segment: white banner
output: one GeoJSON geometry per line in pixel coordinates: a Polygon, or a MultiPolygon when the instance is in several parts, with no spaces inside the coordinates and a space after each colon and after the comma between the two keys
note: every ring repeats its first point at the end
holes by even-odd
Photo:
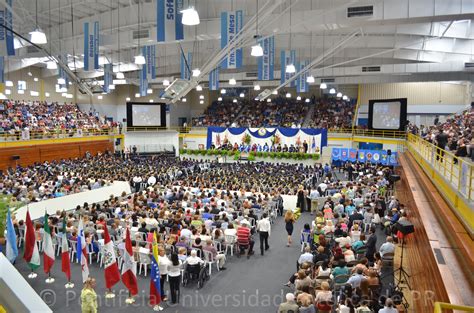
{"type": "MultiPolygon", "coordinates": [[[[242,28],[243,22],[243,10],[239,10],[235,11],[221,12],[221,50],[230,42],[235,38],[242,28]]],[[[242,48],[239,49],[233,49],[228,53],[226,58],[223,60],[222,67],[225,69],[234,69],[242,67],[242,48]]]]}
{"type": "Polygon", "coordinates": [[[157,0],[157,12],[156,16],[157,20],[157,41],[159,42],[179,40],[184,40],[184,34],[182,20],[182,13],[179,12],[183,10],[183,0],[157,0]]]}
{"type": "Polygon", "coordinates": [[[93,22],[84,22],[84,70],[86,71],[99,69],[99,21],[93,22]]]}

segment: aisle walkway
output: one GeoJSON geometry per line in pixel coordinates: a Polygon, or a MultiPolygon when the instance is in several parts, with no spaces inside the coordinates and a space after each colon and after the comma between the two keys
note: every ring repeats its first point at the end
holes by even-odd
{"type": "MultiPolygon", "coordinates": [[[[272,234],[269,241],[270,248],[264,256],[260,256],[258,235],[256,236],[255,253],[250,259],[233,257],[228,258],[227,270],[217,273],[213,267],[212,278],[198,291],[194,283],[182,289],[181,302],[173,308],[164,304],[165,312],[181,313],[188,312],[204,312],[208,313],[219,312],[255,312],[262,313],[275,311],[289,289],[283,286],[290,274],[296,272],[295,263],[300,253],[299,238],[299,233],[305,222],[311,222],[311,216],[306,213],[296,222],[293,236],[294,242],[292,247],[286,247],[286,233],[283,220],[280,216],[273,226],[272,234]]],[[[79,301],[81,288],[80,277],[80,266],[76,263],[72,264],[72,280],[76,285],[74,289],[66,291],[64,287],[65,281],[64,275],[61,271],[61,260],[57,257],[53,271],[53,276],[57,278],[55,283],[51,285],[44,283],[45,276],[40,267],[38,278],[30,281],[27,277],[29,270],[24,261],[19,258],[16,265],[19,270],[37,292],[49,303],[54,312],[68,312],[73,313],[81,311],[79,301]]],[[[117,296],[114,300],[105,299],[104,272],[95,262],[91,266],[91,276],[97,278],[97,290],[100,305],[99,312],[128,312],[132,309],[136,312],[148,312],[152,311],[147,305],[149,285],[149,277],[139,276],[139,293],[136,303],[132,306],[125,304],[126,290],[122,283],[117,284],[114,289],[117,296]]]]}

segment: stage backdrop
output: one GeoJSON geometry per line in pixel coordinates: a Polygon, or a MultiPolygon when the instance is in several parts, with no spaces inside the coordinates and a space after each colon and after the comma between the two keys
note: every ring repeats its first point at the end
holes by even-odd
{"type": "Polygon", "coordinates": [[[292,143],[295,147],[297,142],[303,143],[305,140],[308,144],[308,151],[312,153],[318,150],[322,152],[322,147],[327,146],[327,129],[297,128],[243,128],[208,127],[207,144],[207,150],[213,144],[217,147],[221,146],[226,139],[233,145],[236,143],[239,145],[243,142],[243,138],[247,133],[251,138],[251,145],[256,144],[261,144],[262,146],[266,143],[270,146],[272,145],[272,141],[276,139],[282,146],[286,144],[289,148],[292,143]]]}
{"type": "Polygon", "coordinates": [[[333,161],[347,161],[354,162],[358,161],[363,163],[367,161],[371,163],[380,163],[383,165],[390,165],[394,166],[398,165],[397,152],[391,152],[390,156],[388,155],[386,150],[368,150],[341,148],[332,148],[332,152],[331,156],[333,161]]]}

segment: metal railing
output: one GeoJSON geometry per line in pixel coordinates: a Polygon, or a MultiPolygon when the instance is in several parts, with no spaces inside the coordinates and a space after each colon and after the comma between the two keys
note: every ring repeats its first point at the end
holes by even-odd
{"type": "Polygon", "coordinates": [[[71,138],[86,137],[102,136],[119,135],[120,131],[116,128],[112,128],[108,129],[103,129],[97,130],[93,129],[73,130],[63,130],[41,131],[26,131],[4,132],[0,132],[0,142],[24,141],[31,140],[59,139],[71,138]]]}
{"type": "Polygon", "coordinates": [[[472,306],[457,305],[448,303],[439,302],[435,302],[434,307],[434,313],[442,313],[444,309],[445,310],[454,310],[468,312],[474,312],[474,307],[472,306]]]}

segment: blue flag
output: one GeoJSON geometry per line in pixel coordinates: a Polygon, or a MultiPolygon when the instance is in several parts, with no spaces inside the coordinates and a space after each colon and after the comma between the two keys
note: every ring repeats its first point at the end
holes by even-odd
{"type": "Polygon", "coordinates": [[[10,209],[8,209],[6,224],[7,234],[6,255],[6,256],[11,263],[14,263],[18,255],[17,240],[15,239],[17,239],[15,231],[11,217],[10,209]]]}

